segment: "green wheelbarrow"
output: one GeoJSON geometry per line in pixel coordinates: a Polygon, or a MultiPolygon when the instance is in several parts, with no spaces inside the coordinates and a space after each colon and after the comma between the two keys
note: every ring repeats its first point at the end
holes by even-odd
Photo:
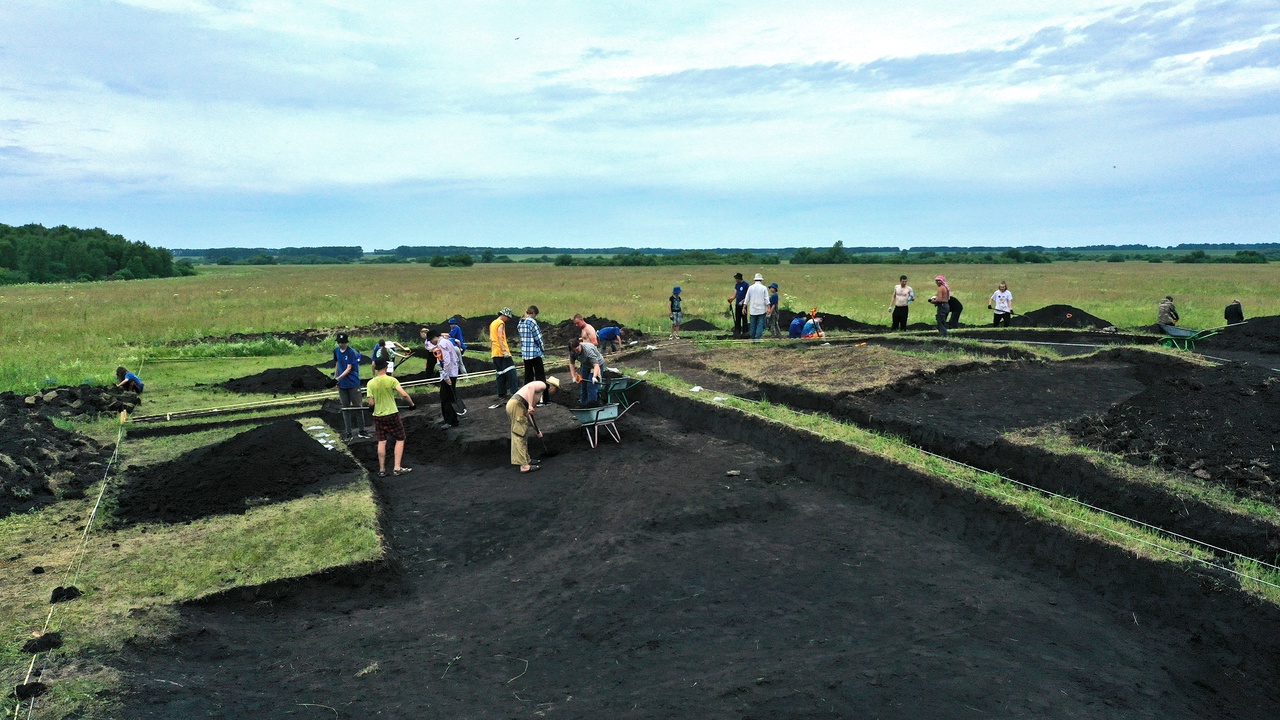
{"type": "Polygon", "coordinates": [[[633,403],[625,408],[615,403],[598,407],[576,408],[570,408],[569,410],[584,428],[591,447],[596,448],[598,444],[598,434],[599,428],[604,427],[609,434],[616,442],[620,443],[620,434],[615,423],[632,407],[639,403],[633,403]]]}
{"type": "Polygon", "coordinates": [[[1194,351],[1196,342],[1218,334],[1222,327],[1197,331],[1166,324],[1159,324],[1167,336],[1158,342],[1163,347],[1189,351],[1194,351]]]}

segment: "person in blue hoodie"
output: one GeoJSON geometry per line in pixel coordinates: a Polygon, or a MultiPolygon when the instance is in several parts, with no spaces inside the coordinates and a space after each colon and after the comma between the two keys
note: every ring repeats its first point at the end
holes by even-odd
{"type": "Polygon", "coordinates": [[[467,348],[463,336],[463,331],[456,316],[448,319],[449,330],[448,335],[460,353],[465,353],[467,348]]]}
{"type": "Polygon", "coordinates": [[[136,393],[140,395],[143,391],[144,385],[137,375],[129,371],[124,366],[119,366],[116,371],[117,387],[123,390],[136,393]]]}
{"type": "Polygon", "coordinates": [[[800,313],[792,320],[789,326],[788,337],[791,338],[803,338],[805,324],[807,319],[805,313],[800,313]]]}

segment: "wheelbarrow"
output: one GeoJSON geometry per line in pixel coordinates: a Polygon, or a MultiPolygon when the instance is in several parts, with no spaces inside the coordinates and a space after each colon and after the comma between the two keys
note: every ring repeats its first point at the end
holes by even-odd
{"type": "Polygon", "coordinates": [[[1222,327],[1212,328],[1198,331],[1167,324],[1160,324],[1161,328],[1168,337],[1161,339],[1159,343],[1162,347],[1191,351],[1195,351],[1195,343],[1218,334],[1222,327]]]}
{"type": "Polygon", "coordinates": [[[621,405],[624,410],[634,403],[628,398],[626,393],[644,382],[644,379],[633,378],[624,376],[605,378],[602,390],[606,403],[615,403],[621,405]]]}
{"type": "Polygon", "coordinates": [[[615,423],[632,407],[639,403],[632,403],[624,408],[618,404],[612,403],[600,407],[578,408],[569,408],[571,412],[584,428],[591,447],[596,448],[598,444],[598,434],[599,428],[603,427],[616,442],[620,443],[620,434],[615,423]]]}

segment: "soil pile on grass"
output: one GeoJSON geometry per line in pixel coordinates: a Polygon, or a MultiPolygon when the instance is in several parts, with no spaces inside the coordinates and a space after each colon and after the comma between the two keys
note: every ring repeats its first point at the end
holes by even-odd
{"type": "Polygon", "coordinates": [[[1092,315],[1080,309],[1067,305],[1054,304],[1040,309],[1014,316],[1010,321],[1010,326],[1019,327],[1070,328],[1077,329],[1101,329],[1114,326],[1110,322],[1092,315]]]}
{"type": "Polygon", "coordinates": [[[230,379],[217,386],[237,393],[288,394],[319,391],[334,387],[336,383],[330,375],[311,365],[297,367],[269,369],[257,374],[237,379],[230,379]]]}
{"type": "Polygon", "coordinates": [[[88,486],[102,478],[109,455],[108,449],[88,438],[57,427],[51,419],[3,404],[0,408],[0,464],[0,517],[65,498],[81,497],[88,486]]]}
{"type": "MultiPolygon", "coordinates": [[[[544,330],[544,340],[549,347],[566,347],[570,339],[580,336],[581,332],[571,318],[544,330]]],[[[624,344],[632,340],[638,340],[644,337],[644,333],[636,329],[626,327],[614,320],[593,315],[584,317],[585,321],[598,331],[606,327],[622,327],[621,337],[624,344]]]]}
{"type": "Polygon", "coordinates": [[[10,411],[27,411],[46,417],[68,418],[75,417],[85,417],[92,418],[103,413],[115,414],[122,410],[132,411],[141,401],[136,393],[122,391],[114,387],[93,386],[85,384],[73,387],[66,386],[52,388],[28,395],[9,392],[0,393],[0,406],[10,411]]]}
{"type": "Polygon", "coordinates": [[[717,326],[703,319],[694,319],[683,322],[681,328],[685,331],[711,331],[720,330],[717,326]]]}
{"type": "MultiPolygon", "coordinates": [[[[865,333],[885,332],[889,330],[889,325],[875,325],[862,322],[847,317],[832,313],[827,313],[819,310],[818,316],[822,318],[822,327],[826,331],[865,333]]],[[[793,319],[801,314],[786,310],[780,310],[780,326],[785,333],[793,319]]]]}
{"type": "Polygon", "coordinates": [[[116,516],[127,522],[185,522],[216,514],[242,514],[250,507],[293,499],[351,481],[358,477],[359,468],[351,457],[341,452],[327,450],[292,420],[282,420],[247,431],[215,445],[194,450],[172,461],[129,471],[125,484],[118,494],[116,516]]]}
{"type": "Polygon", "coordinates": [[[1232,364],[1186,373],[1157,384],[1100,416],[1089,417],[1070,425],[1070,431],[1089,446],[1122,454],[1137,466],[1154,463],[1167,469],[1181,470],[1244,495],[1262,497],[1273,503],[1280,501],[1275,481],[1280,478],[1280,454],[1276,449],[1280,435],[1280,379],[1254,366],[1232,364]]]}
{"type": "Polygon", "coordinates": [[[1250,319],[1245,323],[1227,327],[1221,330],[1219,334],[1201,341],[1205,349],[1220,349],[1268,353],[1280,353],[1280,316],[1266,316],[1250,319]]]}

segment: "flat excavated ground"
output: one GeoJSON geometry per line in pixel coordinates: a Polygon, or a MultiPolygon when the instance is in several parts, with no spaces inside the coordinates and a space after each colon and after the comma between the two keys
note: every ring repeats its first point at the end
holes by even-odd
{"type": "MultiPolygon", "coordinates": [[[[693,429],[640,412],[623,420],[623,442],[589,450],[579,432],[556,432],[542,472],[519,476],[499,449],[460,452],[457,438],[413,424],[406,460],[413,474],[379,481],[393,562],[357,575],[309,579],[184,606],[184,630],[165,648],[129,650],[119,664],[133,682],[121,716],[133,718],[250,717],[431,718],[923,718],[1034,717],[1137,718],[1274,717],[1280,694],[1273,681],[1276,660],[1210,639],[1222,617],[1176,621],[1187,587],[1137,588],[1141,603],[1128,602],[1136,593],[1102,593],[1025,559],[1027,548],[997,546],[931,521],[802,481],[770,452],[781,439],[764,435],[749,446],[718,439],[712,422],[693,429]],[[1141,607],[1169,609],[1156,616],[1141,607]]],[[[367,466],[372,448],[355,449],[367,466]]]]}

